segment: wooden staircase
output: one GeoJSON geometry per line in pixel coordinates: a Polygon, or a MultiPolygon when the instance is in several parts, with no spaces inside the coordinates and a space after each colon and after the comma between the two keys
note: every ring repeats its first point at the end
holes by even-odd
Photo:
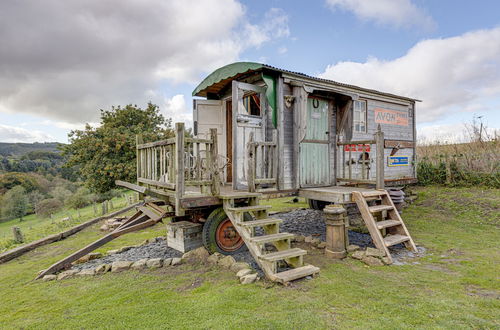
{"type": "Polygon", "coordinates": [[[413,252],[417,252],[416,246],[407,229],[400,215],[386,190],[376,190],[368,192],[360,192],[356,191],[352,193],[355,201],[359,209],[372,238],[372,240],[376,248],[384,252],[390,263],[392,263],[392,258],[388,247],[404,242],[405,247],[413,252]],[[380,205],[369,206],[367,201],[380,201],[380,205]]]}
{"type": "Polygon", "coordinates": [[[260,266],[269,280],[285,284],[294,280],[319,273],[320,268],[310,265],[304,265],[303,256],[308,252],[299,248],[291,248],[291,241],[295,234],[288,233],[279,233],[279,225],[283,220],[268,217],[268,210],[271,206],[259,205],[259,200],[260,194],[256,193],[248,193],[245,197],[248,205],[242,206],[237,206],[235,202],[236,197],[241,203],[241,195],[232,197],[228,196],[224,196],[224,209],[227,215],[242,238],[253,257],[260,266]],[[283,260],[292,269],[281,271],[279,265],[283,260]],[[274,252],[268,252],[266,248],[266,244],[271,244],[278,250],[274,252]],[[260,236],[256,236],[256,228],[263,228],[264,235],[260,236]],[[244,213],[250,213],[253,219],[249,221],[245,221],[244,213]]]}

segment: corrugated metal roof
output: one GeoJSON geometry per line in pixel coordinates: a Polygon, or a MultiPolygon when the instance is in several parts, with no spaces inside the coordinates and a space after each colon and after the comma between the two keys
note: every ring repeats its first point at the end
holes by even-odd
{"type": "Polygon", "coordinates": [[[258,71],[265,69],[297,76],[299,78],[305,78],[311,80],[330,84],[336,86],[355,89],[361,91],[407,100],[412,101],[420,101],[420,100],[413,98],[361,87],[331,80],[312,76],[302,73],[279,68],[265,64],[253,62],[236,62],[222,67],[216,70],[205,78],[195,89],[192,94],[194,96],[207,96],[207,93],[217,93],[217,91],[226,86],[232,80],[251,72],[258,71]]]}

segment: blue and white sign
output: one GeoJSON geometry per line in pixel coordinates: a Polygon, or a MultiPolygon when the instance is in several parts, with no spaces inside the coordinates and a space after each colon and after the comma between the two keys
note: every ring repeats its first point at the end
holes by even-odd
{"type": "Polygon", "coordinates": [[[388,165],[389,167],[400,166],[408,166],[409,164],[409,156],[389,156],[388,159],[388,165]]]}

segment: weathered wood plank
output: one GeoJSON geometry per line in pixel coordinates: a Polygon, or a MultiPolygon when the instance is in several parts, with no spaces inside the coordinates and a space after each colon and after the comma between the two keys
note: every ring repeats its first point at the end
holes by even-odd
{"type": "Polygon", "coordinates": [[[143,149],[155,147],[160,146],[175,144],[176,141],[175,138],[168,138],[170,139],[161,140],[153,142],[146,143],[140,144],[137,145],[137,149],[143,149]]]}

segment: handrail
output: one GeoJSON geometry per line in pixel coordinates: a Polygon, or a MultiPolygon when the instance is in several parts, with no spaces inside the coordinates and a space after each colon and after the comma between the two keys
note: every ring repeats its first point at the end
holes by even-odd
{"type": "Polygon", "coordinates": [[[247,152],[248,158],[247,177],[248,189],[251,193],[257,191],[260,185],[273,185],[276,189],[278,180],[278,166],[277,143],[277,133],[274,129],[272,141],[255,141],[253,132],[250,132],[249,136],[249,140],[247,144],[247,152]]]}
{"type": "Polygon", "coordinates": [[[341,153],[342,157],[341,166],[337,169],[342,174],[337,176],[337,181],[356,183],[368,183],[375,184],[377,189],[384,189],[384,135],[379,124],[373,140],[362,140],[337,142],[337,147],[344,146],[341,153]],[[376,168],[375,177],[371,178],[370,174],[372,158],[370,155],[372,145],[375,145],[375,160],[376,168]],[[352,157],[352,152],[362,152],[360,159],[356,160],[352,157]],[[360,169],[355,166],[356,164],[361,164],[360,177],[356,176],[355,170],[356,171],[360,169]],[[346,153],[348,153],[347,158],[346,160],[346,153]],[[345,146],[351,146],[350,148],[345,146]],[[346,168],[348,172],[346,174],[346,168]],[[368,153],[368,158],[366,157],[368,153]]]}
{"type": "Polygon", "coordinates": [[[136,141],[137,163],[137,185],[144,185],[149,188],[154,189],[174,198],[176,205],[176,215],[183,215],[184,211],[180,205],[180,200],[186,195],[186,190],[204,195],[219,195],[220,183],[217,148],[217,129],[210,129],[210,137],[206,139],[194,138],[185,136],[185,128],[183,123],[175,123],[175,137],[168,139],[147,143],[142,143],[142,137],[138,135],[136,141]]]}

